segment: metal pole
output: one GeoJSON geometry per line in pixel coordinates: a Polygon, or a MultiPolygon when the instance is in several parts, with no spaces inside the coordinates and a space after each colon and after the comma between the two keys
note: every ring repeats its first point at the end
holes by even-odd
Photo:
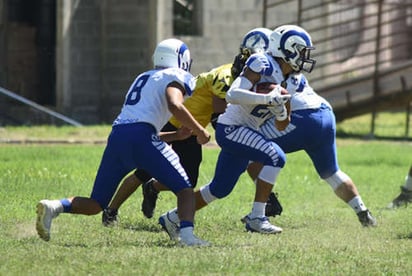
{"type": "Polygon", "coordinates": [[[408,138],[409,136],[409,132],[410,116],[411,106],[411,102],[409,102],[407,103],[406,114],[406,123],[405,134],[405,138],[408,138]]]}
{"type": "Polygon", "coordinates": [[[262,26],[264,27],[268,27],[266,26],[267,20],[267,0],[264,0],[263,3],[262,18],[262,26]]]}
{"type": "Polygon", "coordinates": [[[375,61],[373,81],[373,100],[374,104],[373,109],[371,123],[371,134],[373,137],[375,132],[376,110],[376,104],[375,106],[376,99],[379,93],[379,87],[378,82],[379,74],[380,52],[381,29],[382,28],[381,24],[382,20],[382,12],[383,0],[380,0],[379,3],[377,17],[378,15],[377,22],[377,35],[376,39],[375,56],[375,61]]]}
{"type": "Polygon", "coordinates": [[[0,93],[1,93],[23,103],[43,112],[48,114],[74,126],[82,126],[82,124],[63,115],[52,110],[42,106],[34,102],[16,94],[12,92],[1,87],[0,88],[0,93]]]}
{"type": "MultiPolygon", "coordinates": [[[[409,131],[410,115],[410,106],[411,102],[408,101],[406,108],[406,117],[405,134],[405,138],[407,139],[409,135],[409,131]]],[[[402,92],[407,93],[407,88],[406,81],[403,75],[402,77],[401,75],[400,80],[401,80],[402,92]]]]}

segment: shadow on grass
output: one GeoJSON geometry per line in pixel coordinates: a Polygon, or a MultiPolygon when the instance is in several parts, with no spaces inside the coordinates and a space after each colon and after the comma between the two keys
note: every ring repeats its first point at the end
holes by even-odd
{"type": "Polygon", "coordinates": [[[91,248],[102,247],[106,247],[121,248],[125,246],[146,247],[158,247],[167,248],[180,247],[180,246],[177,242],[169,240],[166,236],[164,239],[160,240],[149,240],[139,241],[137,240],[132,242],[126,241],[119,243],[110,242],[110,241],[103,243],[92,244],[80,243],[70,243],[64,242],[66,243],[61,243],[60,246],[67,248],[91,248]]]}
{"type": "Polygon", "coordinates": [[[405,239],[405,240],[412,239],[412,232],[408,233],[402,234],[398,234],[397,238],[402,240],[405,239]]]}
{"type": "Polygon", "coordinates": [[[127,230],[138,231],[158,232],[163,232],[163,231],[160,226],[160,225],[155,224],[141,223],[134,223],[134,224],[125,222],[127,223],[122,223],[119,227],[127,230]]]}

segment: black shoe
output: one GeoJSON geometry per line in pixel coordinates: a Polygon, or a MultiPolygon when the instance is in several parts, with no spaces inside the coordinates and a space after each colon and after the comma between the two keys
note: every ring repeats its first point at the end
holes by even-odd
{"type": "Polygon", "coordinates": [[[152,218],[156,206],[156,202],[158,197],[159,192],[155,190],[152,184],[154,183],[155,179],[154,180],[153,178],[148,181],[144,183],[143,183],[142,187],[143,201],[141,207],[141,209],[145,217],[150,218],[152,218]]]}
{"type": "Polygon", "coordinates": [[[389,204],[388,208],[398,208],[403,206],[407,206],[408,204],[412,203],[412,191],[409,190],[402,186],[401,187],[401,193],[389,204]]]}
{"type": "Polygon", "coordinates": [[[108,227],[116,225],[118,222],[118,210],[116,209],[107,208],[103,210],[102,218],[102,222],[104,226],[108,227]]]}
{"type": "Polygon", "coordinates": [[[369,210],[364,210],[366,211],[362,211],[357,214],[359,220],[364,227],[375,227],[377,224],[376,219],[374,218],[369,210]]]}
{"type": "Polygon", "coordinates": [[[272,216],[274,217],[281,214],[283,210],[283,208],[279,201],[278,202],[277,196],[276,194],[272,192],[269,197],[268,201],[267,201],[265,210],[265,214],[267,217],[272,216]]]}

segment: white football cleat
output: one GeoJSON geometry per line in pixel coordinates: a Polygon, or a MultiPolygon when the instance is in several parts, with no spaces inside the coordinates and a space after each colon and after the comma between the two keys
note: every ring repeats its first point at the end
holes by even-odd
{"type": "Polygon", "coordinates": [[[247,231],[256,232],[264,234],[275,234],[280,233],[284,230],[283,229],[270,223],[268,218],[266,216],[262,217],[259,217],[251,218],[249,214],[242,219],[242,222],[246,223],[246,229],[247,231]]]}
{"type": "Polygon", "coordinates": [[[36,213],[37,211],[36,229],[40,238],[46,241],[50,241],[50,233],[51,223],[53,218],[57,217],[58,214],[51,205],[49,200],[42,200],[37,204],[37,208],[36,213]]]}
{"type": "Polygon", "coordinates": [[[177,241],[179,237],[179,225],[170,220],[169,216],[169,212],[164,213],[166,214],[161,215],[158,221],[159,223],[169,236],[171,240],[173,240],[177,241]]]}
{"type": "Polygon", "coordinates": [[[189,235],[179,235],[179,236],[178,240],[180,245],[185,246],[210,246],[210,243],[201,239],[197,237],[193,234],[189,235]]]}

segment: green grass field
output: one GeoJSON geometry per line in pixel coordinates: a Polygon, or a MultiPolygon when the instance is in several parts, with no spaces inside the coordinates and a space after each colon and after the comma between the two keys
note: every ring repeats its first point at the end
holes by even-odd
{"type": "MultiPolygon", "coordinates": [[[[175,245],[157,223],[157,219],[160,214],[175,206],[175,197],[170,193],[162,193],[153,219],[145,219],[140,211],[142,197],[140,189],[125,203],[120,211],[121,223],[115,228],[104,228],[101,223],[101,215],[91,217],[63,214],[53,221],[51,241],[45,242],[37,237],[35,229],[35,205],[42,198],[60,198],[72,195],[89,195],[97,168],[104,148],[103,144],[74,144],[62,145],[26,144],[20,145],[0,143],[0,275],[410,275],[412,270],[412,206],[395,210],[387,210],[386,206],[398,193],[411,163],[412,143],[395,141],[368,141],[357,139],[338,139],[340,167],[353,178],[367,206],[378,219],[378,227],[371,229],[362,228],[351,208],[337,198],[327,184],[318,178],[308,157],[302,152],[288,155],[287,165],[279,176],[276,190],[284,209],[283,215],[270,220],[284,229],[281,235],[267,235],[247,233],[239,219],[250,211],[254,192],[253,185],[246,175],[242,176],[234,191],[228,198],[214,202],[196,214],[196,234],[212,243],[209,248],[182,248],[175,245]]],[[[77,133],[78,129],[64,128],[25,129],[15,128],[0,129],[0,137],[10,139],[16,136],[34,138],[48,137],[61,138],[65,136],[104,139],[110,128],[104,126],[85,130],[88,134],[77,133]]],[[[199,185],[207,183],[213,175],[215,161],[218,153],[217,148],[205,148],[199,185]]]]}

